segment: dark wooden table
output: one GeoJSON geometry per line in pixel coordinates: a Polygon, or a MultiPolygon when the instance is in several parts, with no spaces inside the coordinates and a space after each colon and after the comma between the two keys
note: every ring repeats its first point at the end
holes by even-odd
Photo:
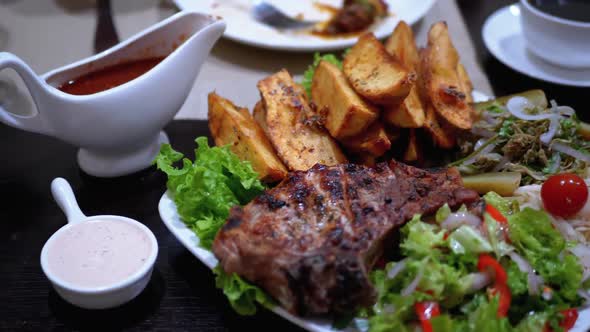
{"type": "MultiPolygon", "coordinates": [[[[27,133],[0,125],[0,281],[0,330],[52,330],[56,331],[83,330],[111,331],[122,330],[144,330],[246,331],[267,330],[288,332],[301,330],[264,309],[254,317],[243,317],[234,313],[220,291],[215,288],[212,273],[186,250],[163,225],[157,211],[157,203],[165,188],[165,176],[152,169],[120,179],[99,179],[83,174],[76,165],[76,149],[62,142],[43,136],[27,133]],[[72,184],[82,210],[88,215],[101,214],[125,215],[145,223],[155,234],[159,243],[160,251],[152,279],[145,291],[133,301],[117,309],[98,311],[90,311],[79,309],[63,301],[52,289],[41,270],[39,260],[41,248],[49,236],[65,223],[65,217],[51,198],[49,186],[52,179],[59,176],[64,177],[72,184]]],[[[481,60],[497,95],[539,87],[561,103],[573,105],[585,119],[582,89],[556,86],[525,77],[504,66],[493,58],[484,47],[481,38],[481,27],[486,17],[496,9],[512,2],[506,1],[461,0],[459,4],[464,15],[481,60]]],[[[195,136],[208,134],[205,121],[174,121],[165,128],[175,148],[192,156],[195,136]]]]}

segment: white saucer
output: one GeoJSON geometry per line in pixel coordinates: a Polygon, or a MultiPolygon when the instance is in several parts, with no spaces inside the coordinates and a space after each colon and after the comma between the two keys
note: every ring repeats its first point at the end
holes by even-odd
{"type": "MultiPolygon", "coordinates": [[[[222,17],[227,22],[227,28],[224,37],[243,44],[269,49],[295,51],[324,51],[344,49],[353,46],[358,37],[340,38],[322,38],[303,32],[290,32],[282,31],[269,27],[254,20],[250,13],[251,0],[173,0],[178,8],[182,10],[201,12],[222,17]]],[[[437,0],[385,0],[389,8],[390,15],[377,23],[371,29],[380,40],[391,34],[398,22],[402,19],[411,25],[422,19],[437,0]]],[[[301,13],[306,20],[321,21],[329,19],[329,14],[318,9],[313,3],[316,2],[333,6],[341,6],[342,0],[293,1],[281,0],[267,0],[289,15],[296,16],[301,13]]]]}
{"type": "Polygon", "coordinates": [[[484,24],[482,31],[483,40],[487,48],[496,58],[507,66],[521,73],[537,79],[553,83],[578,87],[590,87],[590,69],[584,70],[573,70],[555,66],[546,62],[532,54],[526,49],[525,42],[521,32],[520,17],[520,9],[519,5],[515,4],[503,8],[490,15],[484,24]]]}

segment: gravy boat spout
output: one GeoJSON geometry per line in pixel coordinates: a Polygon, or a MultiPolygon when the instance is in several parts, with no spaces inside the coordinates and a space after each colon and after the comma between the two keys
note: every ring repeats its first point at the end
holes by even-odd
{"type": "Polygon", "coordinates": [[[181,12],[143,31],[123,42],[101,53],[49,72],[40,77],[35,74],[32,69],[16,56],[5,52],[0,53],[0,70],[11,67],[20,75],[31,94],[37,107],[37,112],[29,116],[22,116],[8,111],[3,105],[11,105],[0,100],[0,121],[10,126],[55,137],[78,147],[78,165],[88,174],[101,177],[113,177],[129,174],[149,167],[163,142],[167,142],[167,138],[162,129],[180,109],[187,97],[201,68],[215,42],[220,38],[225,29],[225,23],[218,18],[193,12],[181,12]],[[63,85],[86,74],[148,58],[164,58],[155,67],[128,82],[97,93],[79,95],[70,94],[58,89],[63,85]]]}

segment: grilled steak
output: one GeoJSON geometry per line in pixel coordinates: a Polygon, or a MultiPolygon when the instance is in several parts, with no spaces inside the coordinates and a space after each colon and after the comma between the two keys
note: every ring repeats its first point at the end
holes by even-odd
{"type": "Polygon", "coordinates": [[[459,173],[454,169],[427,171],[392,161],[372,168],[351,164],[328,166],[317,165],[307,171],[294,171],[276,187],[265,192],[244,207],[234,207],[224,226],[217,235],[213,247],[214,253],[227,273],[235,273],[260,286],[290,312],[301,315],[309,313],[345,312],[374,303],[375,291],[368,278],[368,273],[382,253],[384,243],[393,232],[417,213],[430,214],[446,203],[452,207],[479,202],[479,194],[464,188],[459,173]]]}

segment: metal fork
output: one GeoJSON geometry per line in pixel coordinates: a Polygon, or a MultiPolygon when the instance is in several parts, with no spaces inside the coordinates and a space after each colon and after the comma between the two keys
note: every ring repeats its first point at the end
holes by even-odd
{"type": "Polygon", "coordinates": [[[285,14],[273,5],[263,0],[255,0],[252,7],[252,16],[258,21],[264,24],[275,28],[286,29],[299,29],[309,27],[315,25],[318,21],[310,21],[298,20],[285,14]]]}

